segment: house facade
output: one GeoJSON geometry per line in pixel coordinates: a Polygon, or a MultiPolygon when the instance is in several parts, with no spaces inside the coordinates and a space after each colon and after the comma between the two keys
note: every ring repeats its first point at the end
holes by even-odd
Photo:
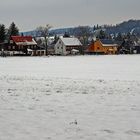
{"type": "Polygon", "coordinates": [[[8,55],[29,55],[34,56],[39,55],[43,55],[45,54],[45,50],[40,49],[37,45],[36,41],[31,37],[33,36],[11,36],[10,43],[6,44],[5,48],[4,49],[5,53],[8,55]]]}
{"type": "Polygon", "coordinates": [[[60,38],[57,42],[54,47],[55,53],[57,55],[63,55],[78,54],[79,53],[82,47],[82,45],[80,41],[79,42],[78,38],[72,37],[67,37],[65,38],[60,38]]]}
{"type": "Polygon", "coordinates": [[[117,48],[120,46],[112,41],[113,40],[107,39],[96,39],[98,40],[94,41],[91,43],[86,51],[87,53],[92,54],[116,54],[117,52],[117,48]]]}
{"type": "Polygon", "coordinates": [[[140,38],[138,38],[138,40],[134,42],[133,51],[134,54],[140,54],[140,38]]]}
{"type": "Polygon", "coordinates": [[[140,45],[136,45],[138,46],[133,46],[133,53],[136,54],[140,54],[140,45]]]}

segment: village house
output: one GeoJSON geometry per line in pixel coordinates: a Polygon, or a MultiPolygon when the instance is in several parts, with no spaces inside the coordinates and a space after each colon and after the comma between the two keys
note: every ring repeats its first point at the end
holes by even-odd
{"type": "Polygon", "coordinates": [[[138,46],[133,46],[133,53],[136,54],[140,54],[140,45],[136,45],[138,46]]]}
{"type": "Polygon", "coordinates": [[[76,54],[80,53],[81,47],[82,49],[82,45],[81,42],[77,39],[79,38],[71,37],[62,37],[64,38],[60,38],[57,42],[54,47],[55,53],[57,55],[65,55],[76,54]]]}
{"type": "Polygon", "coordinates": [[[86,53],[91,54],[116,54],[117,53],[117,49],[119,45],[113,42],[115,41],[108,39],[98,39],[96,40],[91,43],[86,51],[86,53]]]}
{"type": "Polygon", "coordinates": [[[33,36],[11,36],[10,43],[11,44],[6,44],[6,45],[4,49],[5,53],[8,55],[25,55],[38,56],[43,55],[45,54],[45,50],[42,49],[38,47],[36,41],[31,37],[33,36]]]}
{"type": "Polygon", "coordinates": [[[135,54],[140,54],[140,39],[139,37],[137,41],[134,41],[133,52],[135,54]]]}

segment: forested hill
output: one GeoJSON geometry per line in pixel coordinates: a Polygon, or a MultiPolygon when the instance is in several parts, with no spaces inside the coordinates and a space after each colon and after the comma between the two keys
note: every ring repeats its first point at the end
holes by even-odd
{"type": "MultiPolygon", "coordinates": [[[[107,33],[110,34],[125,33],[131,32],[132,34],[132,32],[140,35],[140,20],[128,20],[130,21],[125,21],[119,24],[113,25],[104,25],[100,26],[105,28],[107,33]]],[[[70,28],[66,28],[56,29],[52,29],[50,32],[50,34],[54,35],[57,34],[65,34],[65,32],[69,33],[71,35],[75,35],[75,32],[79,30],[81,30],[77,27],[72,27],[70,28]]],[[[36,31],[30,31],[28,32],[24,32],[24,35],[29,35],[36,36],[36,31]]],[[[94,30],[96,26],[96,25],[93,27],[91,27],[87,26],[86,25],[86,29],[88,27],[88,30],[90,30],[90,32],[94,32],[94,30]]]]}
{"type": "Polygon", "coordinates": [[[112,34],[119,33],[126,33],[130,32],[139,33],[140,35],[140,20],[128,20],[130,21],[126,21],[119,24],[117,24],[114,26],[106,26],[106,30],[109,34],[114,33],[112,34]]]}
{"type": "MultiPolygon", "coordinates": [[[[140,35],[140,20],[128,20],[130,21],[125,21],[119,24],[113,25],[103,25],[105,28],[107,33],[110,34],[122,33],[126,33],[130,32],[139,33],[140,35]]],[[[53,33],[60,34],[65,34],[63,33],[67,32],[71,34],[73,34],[75,29],[76,28],[64,28],[60,29],[52,30],[53,33]]],[[[92,31],[93,29],[94,31],[94,27],[90,27],[92,31]]]]}

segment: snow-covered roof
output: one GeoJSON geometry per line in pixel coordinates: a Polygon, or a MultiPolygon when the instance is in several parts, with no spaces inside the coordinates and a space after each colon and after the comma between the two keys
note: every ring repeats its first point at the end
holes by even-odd
{"type": "Polygon", "coordinates": [[[28,41],[20,42],[14,42],[18,45],[37,45],[37,44],[33,38],[32,41],[28,41]]]}
{"type": "Polygon", "coordinates": [[[79,50],[75,49],[70,50],[73,52],[79,52],[79,50]]]}
{"type": "Polygon", "coordinates": [[[28,52],[32,52],[34,50],[30,49],[27,49],[28,52]]]}
{"type": "MultiPolygon", "coordinates": [[[[45,38],[43,37],[36,37],[36,41],[37,41],[39,45],[46,43],[45,42],[45,38]],[[42,42],[40,42],[40,41],[41,41],[42,42]],[[39,42],[38,42],[38,41],[39,41],[39,42]]],[[[46,37],[47,39],[47,44],[50,45],[54,42],[55,39],[54,38],[56,37],[52,36],[50,37],[46,37]]]]}
{"type": "Polygon", "coordinates": [[[61,38],[62,42],[67,46],[81,46],[82,45],[78,38],[72,37],[69,37],[65,38],[61,38]]]}

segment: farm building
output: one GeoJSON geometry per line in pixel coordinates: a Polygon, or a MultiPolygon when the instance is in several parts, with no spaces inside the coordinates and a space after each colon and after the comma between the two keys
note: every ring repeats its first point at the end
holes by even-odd
{"type": "Polygon", "coordinates": [[[63,55],[76,54],[80,53],[81,47],[82,49],[82,45],[81,42],[77,39],[79,38],[71,37],[67,37],[65,38],[60,38],[57,42],[54,48],[55,50],[55,54],[58,55],[63,55]]]}
{"type": "Polygon", "coordinates": [[[87,53],[92,54],[116,54],[117,53],[117,49],[119,45],[113,42],[115,41],[108,39],[96,39],[98,40],[94,41],[91,43],[86,51],[87,53]]]}

